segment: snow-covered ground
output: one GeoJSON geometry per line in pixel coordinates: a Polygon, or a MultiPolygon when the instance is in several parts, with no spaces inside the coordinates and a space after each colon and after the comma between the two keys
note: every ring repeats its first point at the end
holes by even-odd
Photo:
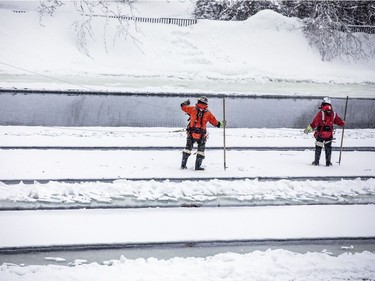
{"type": "MultiPolygon", "coordinates": [[[[28,203],[39,204],[48,202],[62,206],[77,203],[83,206],[92,202],[111,203],[131,198],[140,206],[150,203],[182,202],[201,205],[223,198],[235,204],[246,201],[248,206],[267,202],[295,203],[301,206],[291,206],[179,209],[149,209],[0,212],[2,246],[21,246],[116,243],[217,240],[352,237],[373,237],[375,229],[372,218],[375,187],[374,180],[344,180],[332,182],[316,181],[290,181],[264,182],[252,180],[219,181],[220,177],[261,176],[338,176],[359,175],[374,176],[375,152],[344,152],[341,165],[313,167],[309,164],[313,155],[313,150],[293,151],[295,145],[313,148],[314,140],[311,135],[306,137],[300,130],[284,129],[227,129],[229,146],[284,146],[289,148],[284,151],[227,151],[228,167],[224,172],[221,150],[207,150],[206,170],[202,173],[189,169],[179,170],[180,150],[150,150],[146,151],[130,150],[105,151],[89,150],[84,152],[72,150],[1,150],[1,178],[47,178],[74,177],[99,178],[108,176],[117,177],[217,177],[219,180],[169,182],[119,180],[112,183],[60,183],[56,182],[12,185],[0,184],[0,202],[12,202],[12,208],[28,203]],[[302,206],[303,202],[318,202],[324,197],[336,203],[353,203],[358,198],[365,198],[370,205],[302,206]]],[[[350,280],[369,279],[373,278],[375,270],[372,264],[375,254],[368,252],[331,256],[327,253],[309,253],[303,255],[283,250],[268,250],[239,254],[227,253],[205,258],[175,258],[167,260],[147,259],[130,260],[123,257],[118,260],[106,261],[104,265],[75,263],[73,267],[50,265],[44,267],[3,264],[0,268],[0,279],[44,280],[58,276],[64,280],[88,280],[111,275],[111,280],[121,280],[124,275],[129,275],[129,281],[147,277],[152,272],[164,280],[171,274],[174,280],[184,280],[193,276],[195,280],[207,280],[208,276],[214,280],[241,280],[246,272],[246,279],[266,276],[268,280],[280,280],[280,276],[268,268],[285,268],[285,279],[294,271],[296,280],[306,280],[307,275],[322,280],[330,280],[344,276],[350,280]],[[203,268],[213,269],[227,267],[233,263],[231,269],[219,276],[207,273],[203,268]],[[302,269],[293,261],[307,259],[312,265],[307,269],[302,269]],[[187,268],[193,264],[195,268],[188,275],[187,268]],[[166,261],[170,265],[168,273],[163,265],[166,261]],[[139,264],[139,270],[135,271],[135,264],[139,264]],[[186,272],[186,276],[179,276],[180,272],[186,272]]],[[[121,146],[171,146],[184,147],[186,133],[167,128],[75,128],[12,127],[2,126],[0,132],[1,146],[121,146]]],[[[374,147],[374,130],[346,130],[345,145],[374,147]]],[[[211,128],[207,146],[221,146],[223,138],[221,130],[211,128]]],[[[335,150],[334,160],[339,156],[335,150]]]]}
{"type": "MultiPolygon", "coordinates": [[[[227,170],[223,170],[223,130],[210,127],[205,161],[206,171],[202,173],[192,170],[195,156],[190,157],[189,170],[179,170],[181,152],[185,144],[186,132],[175,132],[178,128],[86,127],[84,128],[1,126],[0,131],[0,147],[39,147],[48,146],[56,148],[51,150],[12,150],[4,149],[0,150],[3,161],[0,165],[0,179],[107,179],[115,179],[113,183],[98,182],[66,183],[57,182],[9,185],[3,184],[0,188],[0,199],[4,201],[23,203],[79,204],[88,205],[95,202],[125,206],[180,205],[187,204],[214,205],[233,202],[249,205],[333,202],[372,202],[375,191],[374,180],[344,180],[332,182],[318,181],[288,181],[288,177],[321,177],[331,176],[342,177],[351,176],[358,177],[362,176],[371,177],[375,176],[375,152],[343,151],[341,166],[336,163],[339,156],[338,150],[333,152],[334,167],[313,167],[309,165],[313,158],[314,138],[297,129],[226,129],[226,143],[228,147],[285,147],[284,151],[265,151],[227,150],[227,170]],[[58,150],[59,147],[100,147],[109,148],[112,147],[176,147],[176,150],[111,150],[107,151],[95,150],[58,150]],[[216,180],[195,182],[155,181],[132,181],[126,179],[133,178],[216,178],[216,180]],[[286,180],[274,182],[245,179],[236,180],[235,184],[219,179],[229,177],[238,178],[275,177],[276,175],[286,180]],[[295,147],[305,147],[307,151],[294,151],[295,147]],[[209,150],[214,146],[217,150],[209,150]]],[[[344,147],[375,147],[375,129],[347,129],[345,132],[344,147]]],[[[338,148],[341,142],[342,131],[337,129],[334,147],[338,148]]]]}
{"type": "Polygon", "coordinates": [[[254,240],[297,239],[350,238],[375,237],[375,222],[372,218],[375,211],[375,204],[370,205],[284,206],[256,207],[201,208],[162,208],[99,210],[64,210],[0,212],[0,226],[12,226],[2,228],[0,247],[52,246],[71,245],[88,245],[177,242],[254,240]]]}
{"type": "MultiPolygon", "coordinates": [[[[287,129],[282,133],[283,129],[279,129],[276,137],[269,140],[270,144],[274,141],[274,146],[288,142],[290,148],[285,151],[256,151],[228,150],[226,160],[228,168],[223,172],[223,150],[207,150],[204,165],[208,169],[203,173],[198,173],[192,169],[194,164],[195,157],[193,154],[188,164],[188,170],[180,170],[181,153],[174,150],[156,150],[152,151],[124,150],[97,150],[93,151],[81,150],[36,150],[32,149],[22,150],[1,150],[0,153],[3,160],[0,171],[0,179],[6,180],[17,179],[119,179],[166,178],[187,178],[196,177],[200,178],[247,177],[276,177],[303,176],[307,177],[342,176],[374,176],[375,170],[375,152],[349,151],[344,153],[341,167],[337,164],[339,153],[334,153],[332,160],[335,165],[327,169],[324,165],[312,169],[310,164],[313,158],[314,150],[293,151],[293,142],[291,136],[304,142],[307,148],[314,148],[314,140],[311,135],[306,136],[298,130],[287,129]]],[[[123,137],[117,135],[108,138],[116,139],[121,138],[125,144],[128,140],[127,135],[139,132],[132,143],[145,148],[159,133],[155,136],[146,129],[133,131],[131,127],[123,137]],[[152,136],[148,141],[148,133],[152,136]]],[[[164,132],[164,145],[180,146],[182,151],[185,143],[185,137],[183,133],[175,133],[179,137],[169,138],[168,128],[158,128],[159,132],[164,132]]],[[[228,147],[243,143],[245,136],[257,135],[260,130],[245,130],[242,135],[240,130],[234,129],[231,141],[227,143],[228,147]]],[[[210,136],[207,146],[216,143],[219,147],[222,142],[222,130],[212,129],[215,133],[210,136]]],[[[366,139],[362,142],[373,147],[373,130],[362,130],[362,135],[366,139]],[[365,137],[370,134],[370,138],[365,137]]],[[[58,134],[48,133],[39,135],[37,130],[36,134],[30,133],[36,138],[44,139],[60,138],[58,134]]],[[[89,142],[88,138],[77,134],[76,130],[70,140],[80,141],[81,145],[89,142]]],[[[101,138],[103,134],[108,136],[106,132],[98,130],[93,139],[101,138]]],[[[353,143],[360,135],[348,133],[348,137],[353,143]]],[[[2,133],[6,137],[14,138],[15,134],[2,133]]],[[[65,130],[65,135],[69,134],[70,128],[65,130]]],[[[19,138],[24,139],[23,135],[28,133],[22,133],[19,138]]],[[[247,140],[251,142],[252,138],[248,136],[247,140]]],[[[324,152],[322,158],[322,165],[324,161],[324,152]]],[[[54,131],[63,131],[61,128],[54,131]]],[[[6,126],[1,128],[8,130],[6,126]]],[[[231,135],[230,129],[227,134],[231,135]]],[[[24,143],[28,143],[26,138],[24,143]]],[[[272,130],[267,133],[271,134],[272,130]]]]}
{"type": "MultiPolygon", "coordinates": [[[[130,198],[139,205],[151,202],[182,202],[203,205],[223,198],[235,204],[246,201],[249,207],[195,208],[155,208],[99,210],[0,211],[0,247],[102,243],[123,243],[172,241],[289,238],[374,237],[375,152],[344,151],[341,165],[337,165],[338,151],[333,152],[334,167],[312,167],[314,139],[298,130],[283,129],[227,129],[227,147],[288,147],[281,151],[227,150],[227,170],[223,170],[223,150],[206,150],[205,172],[192,171],[194,156],[189,160],[189,170],[179,170],[181,154],[179,150],[78,150],[0,149],[0,179],[50,179],[73,178],[100,179],[104,178],[119,179],[111,183],[67,183],[57,182],[9,185],[0,182],[0,205],[11,203],[11,207],[49,203],[66,206],[76,202],[80,206],[94,202],[110,204],[130,198]],[[283,181],[236,180],[232,182],[219,180],[224,177],[261,177],[326,177],[367,176],[368,180],[314,181],[283,181]],[[169,178],[218,178],[210,181],[130,181],[126,178],[169,178]],[[343,203],[347,205],[302,206],[303,202],[320,203],[326,198],[325,203],[343,203]],[[252,206],[264,202],[276,202],[300,206],[252,206]],[[294,151],[294,147],[311,148],[304,151],[294,151]],[[358,206],[354,202],[366,202],[358,206]]],[[[89,56],[77,49],[76,33],[71,23],[80,18],[66,6],[51,18],[45,17],[41,27],[36,9],[36,1],[0,1],[0,88],[62,89],[173,92],[228,92],[265,94],[374,97],[375,60],[361,61],[354,64],[342,61],[322,62],[317,51],[310,46],[302,34],[300,21],[283,17],[271,11],[263,11],[243,22],[224,22],[202,21],[188,27],[139,23],[129,30],[138,40],[138,46],[131,40],[112,42],[111,31],[114,24],[110,19],[107,36],[103,35],[104,18],[93,18],[94,37],[89,40],[89,56]],[[26,13],[16,13],[12,10],[22,10],[26,13]],[[104,47],[106,37],[108,53],[104,47]]],[[[101,263],[82,264],[79,260],[70,266],[28,266],[3,263],[0,267],[0,280],[211,280],[375,280],[375,253],[352,251],[336,256],[326,252],[298,253],[278,249],[237,254],[225,253],[204,258],[138,259],[131,260],[123,257],[101,263]]],[[[82,128],[4,127],[0,129],[0,146],[78,146],[82,147],[141,146],[150,147],[163,146],[184,147],[185,135],[170,128],[82,128]]],[[[135,16],[191,17],[191,1],[139,1],[135,16]]],[[[375,130],[345,130],[344,147],[374,147],[375,130]]],[[[207,147],[222,146],[222,130],[211,128],[207,147]]],[[[340,145],[341,131],[337,129],[335,147],[340,145]]],[[[57,262],[60,257],[50,257],[57,262]]]]}
{"type": "MultiPolygon", "coordinates": [[[[133,127],[64,127],[12,126],[0,126],[0,147],[22,146],[23,147],[41,147],[45,146],[50,147],[126,147],[185,147],[185,141],[186,133],[183,128],[133,127]]],[[[315,144],[315,140],[312,135],[305,135],[302,129],[295,129],[283,128],[273,129],[263,128],[259,129],[243,128],[226,128],[226,145],[229,147],[288,147],[292,148],[299,147],[314,148],[315,144]]],[[[375,147],[375,129],[345,129],[344,136],[344,147],[375,147]]],[[[221,148],[223,145],[223,130],[209,126],[208,131],[209,135],[207,143],[208,148],[212,147],[221,148]]],[[[342,130],[338,127],[335,131],[333,147],[339,147],[341,143],[342,130]]]]}
{"type": "MultiPolygon", "coordinates": [[[[350,63],[338,59],[331,62],[323,62],[317,50],[311,47],[302,33],[302,24],[298,19],[284,17],[272,11],[262,11],[245,21],[237,22],[224,22],[201,20],[195,25],[184,27],[172,25],[142,23],[132,24],[129,31],[136,40],[137,44],[130,38],[126,40],[118,39],[113,43],[116,19],[110,19],[105,31],[105,18],[92,18],[93,37],[88,37],[89,56],[77,49],[77,39],[73,23],[81,20],[79,14],[72,11],[69,5],[55,12],[53,17],[46,16],[42,19],[43,27],[39,21],[39,15],[35,10],[22,8],[22,1],[18,5],[26,13],[15,13],[17,5],[0,5],[0,28],[1,32],[0,59],[0,88],[55,88],[86,90],[90,89],[128,91],[134,90],[164,92],[175,91],[211,91],[271,94],[279,93],[283,94],[294,93],[306,95],[316,94],[321,95],[344,96],[349,93],[354,96],[374,97],[375,70],[375,59],[350,63]],[[107,42],[107,52],[103,42],[107,42]]],[[[191,18],[192,1],[173,1],[138,1],[136,15],[160,17],[170,16],[184,18],[191,18]]]]}
{"type": "Polygon", "coordinates": [[[336,257],[332,256],[328,253],[319,253],[315,252],[300,254],[279,249],[279,250],[257,251],[243,254],[225,253],[205,258],[175,258],[164,260],[159,260],[154,258],[130,260],[122,257],[117,260],[110,260],[104,266],[97,263],[85,264],[71,267],[54,265],[42,266],[19,266],[11,264],[3,264],[0,268],[0,277],[4,280],[36,280],[40,281],[59,280],[143,280],[170,281],[179,280],[183,281],[194,280],[198,281],[215,280],[235,281],[242,280],[261,280],[280,281],[294,280],[298,281],[333,280],[375,280],[375,255],[369,252],[355,253],[356,254],[346,253],[336,257]]]}

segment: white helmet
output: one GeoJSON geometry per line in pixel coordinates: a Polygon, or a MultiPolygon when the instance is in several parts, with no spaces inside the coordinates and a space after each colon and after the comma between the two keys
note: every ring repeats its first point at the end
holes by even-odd
{"type": "Polygon", "coordinates": [[[198,103],[202,103],[207,105],[208,104],[208,100],[207,97],[203,96],[199,98],[198,99],[198,103]]]}
{"type": "Polygon", "coordinates": [[[329,97],[324,97],[326,98],[323,98],[322,104],[330,104],[331,106],[331,101],[329,97]]]}

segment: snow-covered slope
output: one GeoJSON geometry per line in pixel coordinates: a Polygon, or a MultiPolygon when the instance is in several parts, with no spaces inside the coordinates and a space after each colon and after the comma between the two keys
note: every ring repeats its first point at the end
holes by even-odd
{"type": "MultiPolygon", "coordinates": [[[[230,91],[230,83],[243,84],[245,88],[249,82],[264,83],[271,81],[306,81],[324,83],[357,83],[368,82],[375,83],[375,59],[353,63],[349,63],[338,60],[331,62],[322,62],[318,52],[309,45],[301,30],[301,22],[294,18],[287,18],[269,10],[262,11],[245,21],[235,22],[225,22],[201,20],[195,25],[184,27],[172,25],[141,23],[131,23],[129,33],[134,38],[112,40],[116,32],[116,19],[110,19],[106,30],[104,18],[92,18],[93,38],[88,37],[88,56],[84,51],[77,48],[77,36],[73,22],[82,20],[79,15],[67,6],[55,13],[54,17],[44,17],[40,26],[38,13],[29,8],[25,13],[16,13],[4,4],[0,10],[0,71],[2,87],[12,87],[35,76],[28,71],[69,80],[66,75],[75,75],[86,76],[88,80],[106,78],[106,86],[117,86],[113,83],[119,83],[122,88],[130,88],[126,81],[137,78],[145,78],[160,81],[160,87],[168,86],[168,81],[180,81],[184,88],[186,81],[194,81],[196,89],[203,88],[209,82],[227,83],[230,91]],[[28,74],[17,81],[7,74],[28,74]],[[107,77],[113,78],[112,82],[107,77]]],[[[136,16],[151,16],[150,10],[154,10],[154,17],[165,16],[189,16],[181,13],[175,0],[172,4],[162,1],[141,1],[136,12],[136,16]],[[167,12],[161,13],[163,4],[167,12]]],[[[39,83],[52,82],[43,77],[39,83]]],[[[184,2],[186,12],[192,7],[184,2]]]]}

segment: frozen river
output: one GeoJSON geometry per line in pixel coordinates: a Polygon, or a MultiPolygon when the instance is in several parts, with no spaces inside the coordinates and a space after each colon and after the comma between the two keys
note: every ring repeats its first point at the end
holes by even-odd
{"type": "MultiPolygon", "coordinates": [[[[89,92],[19,91],[14,92],[3,90],[0,94],[0,125],[53,126],[115,126],[150,127],[186,127],[187,116],[180,109],[180,104],[183,100],[190,99],[193,104],[202,93],[143,93],[89,92]]],[[[223,113],[222,99],[226,98],[226,120],[229,128],[303,128],[310,122],[317,112],[321,101],[321,96],[301,96],[265,95],[261,96],[248,94],[214,94],[206,93],[209,98],[210,109],[218,119],[222,119],[223,113]]],[[[348,109],[347,128],[375,128],[375,98],[350,98],[348,109]],[[361,108],[359,115],[357,108],[361,108]]],[[[345,105],[345,97],[331,98],[336,112],[343,117],[345,105]]]]}

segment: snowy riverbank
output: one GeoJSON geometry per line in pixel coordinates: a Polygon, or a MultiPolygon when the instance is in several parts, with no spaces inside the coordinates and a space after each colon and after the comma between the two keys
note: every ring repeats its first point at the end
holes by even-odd
{"type": "MultiPolygon", "coordinates": [[[[257,251],[239,250],[237,254],[226,251],[216,255],[200,257],[144,258],[125,259],[127,248],[118,249],[118,255],[101,263],[86,263],[87,251],[66,266],[55,264],[65,259],[46,252],[44,258],[52,263],[42,266],[29,264],[20,247],[37,247],[87,245],[110,247],[115,244],[182,242],[187,247],[195,247],[193,241],[214,241],[284,239],[328,239],[346,238],[362,240],[375,237],[374,211],[375,183],[375,133],[373,129],[357,130],[345,129],[344,146],[351,150],[344,151],[341,165],[337,164],[339,151],[333,150],[333,167],[310,166],[313,156],[314,138],[303,134],[301,129],[227,129],[227,147],[236,147],[227,151],[227,170],[223,170],[222,129],[211,128],[204,162],[205,172],[193,170],[194,155],[189,161],[188,170],[180,170],[181,151],[185,143],[185,133],[176,128],[92,127],[26,127],[0,126],[0,180],[29,179],[31,183],[6,184],[0,181],[0,205],[9,211],[0,211],[0,250],[14,246],[22,252],[16,264],[9,263],[7,252],[1,256],[0,281],[51,281],[138,280],[173,281],[236,281],[245,280],[294,281],[375,280],[375,259],[374,246],[341,244],[339,256],[325,250],[294,252],[272,247],[257,251]],[[148,207],[207,206],[214,201],[217,208],[152,208],[148,207]],[[175,181],[161,180],[135,181],[143,178],[175,178],[175,181]],[[259,177],[281,177],[279,181],[259,181],[259,177]],[[24,208],[35,209],[45,206],[61,210],[16,210],[24,208]],[[65,179],[94,180],[74,182],[55,181],[65,179]],[[288,177],[310,179],[306,181],[287,180],[288,177]],[[40,179],[51,180],[47,184],[32,180],[40,179]],[[115,209],[84,209],[101,206],[115,209]],[[75,205],[79,210],[62,210],[75,205]],[[221,207],[221,200],[231,204],[221,207]],[[336,179],[328,182],[321,178],[336,179]],[[219,180],[225,177],[233,180],[219,180]]],[[[0,88],[60,89],[173,93],[242,93],[252,95],[288,95],[375,98],[375,59],[350,63],[338,60],[323,63],[317,51],[311,47],[303,36],[299,20],[283,17],[271,11],[263,11],[243,22],[220,22],[203,20],[189,27],[142,23],[129,27],[137,42],[118,40],[112,44],[115,19],[109,19],[108,34],[103,34],[104,18],[93,18],[92,25],[94,35],[89,40],[89,56],[77,49],[77,37],[72,23],[81,18],[68,5],[51,17],[45,17],[40,25],[36,1],[2,1],[0,5],[0,88]],[[104,47],[104,38],[111,43],[104,47]]],[[[137,16],[189,17],[191,12],[188,1],[137,1],[137,16]]],[[[66,119],[80,116],[80,106],[73,113],[64,114],[66,119]]],[[[59,111],[59,102],[51,102],[51,115],[59,111]]],[[[341,143],[341,130],[337,130],[334,148],[341,143]]],[[[10,108],[15,96],[7,103],[1,103],[0,110],[10,108]]],[[[101,260],[100,251],[95,251],[96,260],[101,260]]],[[[287,106],[288,113],[294,109],[287,106]]],[[[15,115],[19,118],[22,110],[15,115]]]]}
{"type": "MultiPolygon", "coordinates": [[[[76,36],[72,23],[80,19],[80,15],[74,12],[69,5],[55,13],[53,17],[43,17],[43,27],[39,22],[39,16],[35,9],[24,9],[25,13],[15,13],[16,7],[14,3],[12,7],[8,5],[0,6],[0,22],[2,38],[0,49],[0,87],[9,88],[86,89],[121,91],[186,91],[198,92],[203,91],[254,93],[259,94],[296,94],[308,95],[320,93],[319,95],[344,96],[349,93],[354,96],[374,97],[375,69],[375,59],[353,63],[345,62],[338,59],[331,62],[322,62],[317,50],[311,47],[302,33],[300,21],[294,18],[288,18],[271,11],[262,11],[245,21],[237,22],[227,22],[200,20],[197,24],[186,27],[171,25],[141,23],[131,24],[129,31],[137,41],[119,39],[113,44],[104,45],[104,38],[111,43],[111,30],[115,30],[116,19],[109,19],[108,33],[103,34],[104,18],[92,18],[93,38],[88,38],[89,56],[77,49],[76,36]]],[[[173,13],[177,6],[163,1],[150,2],[146,5],[140,1],[137,8],[139,14],[148,15],[154,11],[169,11],[169,16],[190,17],[191,10],[186,3],[181,3],[179,10],[173,13]]],[[[22,10],[22,1],[19,6],[22,10]]]]}

